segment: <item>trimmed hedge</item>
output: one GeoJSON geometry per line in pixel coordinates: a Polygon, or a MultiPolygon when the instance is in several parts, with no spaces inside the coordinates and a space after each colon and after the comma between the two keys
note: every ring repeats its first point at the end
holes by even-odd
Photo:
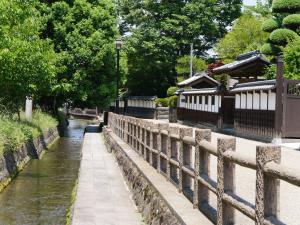
{"type": "Polygon", "coordinates": [[[282,52],[281,48],[278,46],[274,45],[270,43],[267,43],[263,45],[260,50],[261,52],[262,53],[266,55],[277,55],[282,52]]]}
{"type": "Polygon", "coordinates": [[[178,87],[172,86],[168,88],[167,93],[168,98],[169,96],[173,96],[178,89],[178,87]]]}
{"type": "Polygon", "coordinates": [[[300,11],[300,1],[298,0],[274,0],[272,4],[272,11],[275,13],[291,13],[300,11]]]}
{"type": "Polygon", "coordinates": [[[262,30],[266,32],[271,32],[281,27],[281,24],[279,20],[277,19],[272,18],[265,20],[262,25],[262,30]]]}
{"type": "Polygon", "coordinates": [[[286,45],[289,41],[292,41],[298,38],[299,38],[298,34],[295,32],[289,29],[276,29],[278,30],[274,30],[270,35],[270,39],[273,44],[282,45],[282,46],[286,45]]]}
{"type": "Polygon", "coordinates": [[[284,18],[283,21],[283,26],[293,29],[300,27],[300,14],[294,14],[290,15],[284,18]]]}
{"type": "Polygon", "coordinates": [[[289,43],[285,49],[284,53],[285,63],[286,68],[289,73],[288,77],[294,79],[299,79],[300,77],[300,39],[296,40],[296,41],[289,43]]]}

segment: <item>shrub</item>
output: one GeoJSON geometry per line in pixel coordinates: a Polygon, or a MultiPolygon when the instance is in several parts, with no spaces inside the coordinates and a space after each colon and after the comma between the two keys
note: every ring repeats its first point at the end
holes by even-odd
{"type": "Polygon", "coordinates": [[[286,45],[287,43],[296,39],[299,38],[298,34],[293,31],[289,29],[276,29],[278,30],[274,30],[270,35],[270,39],[272,43],[280,45],[286,45]]]}
{"type": "Polygon", "coordinates": [[[168,107],[168,98],[157,98],[155,101],[156,105],[160,107],[168,107]]]}
{"type": "Polygon", "coordinates": [[[281,27],[281,23],[278,19],[272,18],[265,20],[262,25],[262,30],[266,32],[271,32],[281,27]]]}
{"type": "Polygon", "coordinates": [[[15,119],[7,117],[0,115],[0,154],[9,151],[13,151],[20,147],[24,143],[37,137],[41,134],[43,130],[57,126],[57,121],[52,117],[40,111],[35,111],[33,114],[33,118],[32,122],[25,121],[25,116],[22,112],[21,121],[18,121],[15,117],[15,119]]]}
{"type": "Polygon", "coordinates": [[[178,89],[178,88],[173,86],[169,88],[168,87],[167,93],[168,98],[169,96],[173,96],[178,89]]]}
{"type": "Polygon", "coordinates": [[[275,13],[291,13],[295,12],[300,11],[300,1],[298,0],[274,0],[272,4],[272,11],[275,13]]]}
{"type": "Polygon", "coordinates": [[[295,41],[288,44],[284,51],[285,65],[286,69],[288,72],[287,76],[290,78],[295,79],[300,79],[300,41],[299,39],[295,41]]]}
{"type": "Polygon", "coordinates": [[[284,18],[283,21],[283,26],[293,29],[295,29],[299,27],[300,25],[300,14],[294,14],[290,15],[284,18]]]}
{"type": "Polygon", "coordinates": [[[274,45],[270,43],[267,43],[263,45],[260,50],[261,52],[262,53],[266,55],[277,55],[281,52],[281,48],[278,46],[274,45]]]}
{"type": "Polygon", "coordinates": [[[171,107],[176,107],[177,105],[177,101],[178,97],[176,96],[172,96],[168,98],[168,106],[171,107]]]}

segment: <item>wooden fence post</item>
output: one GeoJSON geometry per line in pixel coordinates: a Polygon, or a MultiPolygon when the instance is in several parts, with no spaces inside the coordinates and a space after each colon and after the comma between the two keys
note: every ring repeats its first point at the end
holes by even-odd
{"type": "Polygon", "coordinates": [[[256,161],[257,165],[256,176],[256,185],[255,224],[258,225],[264,225],[264,219],[268,217],[273,217],[277,218],[279,214],[279,201],[280,181],[277,179],[272,177],[265,174],[263,170],[265,165],[270,162],[280,163],[281,159],[281,148],[278,146],[257,146],[256,151],[256,161]]]}
{"type": "Polygon", "coordinates": [[[195,134],[196,145],[195,148],[195,161],[194,170],[195,174],[194,189],[193,204],[194,208],[197,208],[202,204],[208,203],[209,191],[207,188],[202,185],[199,186],[199,183],[197,177],[201,174],[209,175],[210,155],[210,154],[205,151],[202,151],[200,146],[200,142],[204,140],[211,142],[211,130],[207,129],[196,129],[195,134]]]}
{"type": "Polygon", "coordinates": [[[226,192],[235,192],[235,164],[225,160],[223,155],[225,151],[235,151],[236,147],[236,138],[229,138],[227,139],[218,139],[217,148],[218,152],[217,175],[217,183],[218,181],[217,190],[217,225],[230,225],[235,223],[234,216],[234,208],[227,204],[223,200],[223,194],[226,192]]]}

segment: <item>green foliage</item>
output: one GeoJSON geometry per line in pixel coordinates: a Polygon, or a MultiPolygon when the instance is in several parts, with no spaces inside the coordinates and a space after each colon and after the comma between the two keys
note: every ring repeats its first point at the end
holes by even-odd
{"type": "Polygon", "coordinates": [[[300,37],[293,31],[289,29],[281,28],[282,29],[277,29],[273,31],[270,35],[270,40],[272,43],[284,46],[285,45],[289,42],[290,42],[300,37]]]}
{"type": "MultiPolygon", "coordinates": [[[[91,107],[98,106],[103,107],[108,106],[115,93],[116,81],[115,63],[116,53],[114,42],[117,36],[116,17],[114,4],[112,0],[95,1],[83,0],[77,0],[71,1],[63,0],[48,4],[41,7],[41,11],[45,15],[47,27],[46,26],[43,33],[44,37],[51,39],[57,52],[61,54],[60,66],[65,69],[58,73],[56,82],[53,88],[55,95],[44,99],[44,102],[51,103],[63,102],[67,100],[78,106],[91,107]]],[[[124,66],[124,59],[120,62],[124,66]]],[[[122,68],[122,75],[124,71],[122,68]]]]}
{"type": "Polygon", "coordinates": [[[0,98],[1,104],[5,106],[7,111],[13,113],[18,112],[25,101],[25,96],[32,96],[38,99],[40,96],[50,92],[53,81],[54,82],[57,70],[56,65],[57,61],[57,57],[49,41],[40,39],[40,30],[43,24],[41,16],[35,7],[38,3],[34,0],[26,1],[14,1],[0,0],[0,12],[1,16],[0,31],[0,37],[1,41],[0,46],[0,98]]]}
{"type": "MultiPolygon", "coordinates": [[[[190,73],[190,56],[188,55],[184,56],[183,56],[177,59],[176,70],[177,73],[181,75],[185,75],[190,73]]],[[[207,67],[207,66],[206,62],[202,59],[197,57],[193,57],[193,74],[197,73],[195,72],[200,72],[206,69],[207,67]]]]}
{"type": "Polygon", "coordinates": [[[168,103],[168,98],[157,98],[155,101],[156,106],[163,107],[168,107],[169,101],[168,103]]]}
{"type": "Polygon", "coordinates": [[[32,122],[26,122],[23,116],[21,121],[16,120],[18,119],[13,119],[2,116],[0,118],[0,155],[7,151],[14,151],[23,144],[28,141],[41,135],[44,130],[55,127],[58,125],[57,121],[52,117],[46,114],[36,110],[33,114],[33,118],[32,122]]]}
{"type": "Polygon", "coordinates": [[[273,0],[272,9],[273,12],[276,13],[291,13],[300,11],[300,1],[298,0],[273,0]]]}
{"type": "Polygon", "coordinates": [[[177,105],[177,101],[178,97],[176,96],[169,96],[171,97],[162,98],[158,98],[155,100],[156,106],[163,107],[176,107],[177,105]]]}
{"type": "Polygon", "coordinates": [[[247,13],[249,13],[261,16],[262,17],[267,17],[271,16],[271,1],[269,0],[257,0],[255,5],[253,6],[248,5],[244,5],[245,11],[247,13]]]}
{"type": "Polygon", "coordinates": [[[267,43],[263,45],[260,50],[261,52],[262,53],[266,55],[270,55],[272,56],[277,55],[282,52],[282,49],[278,46],[274,45],[271,43],[267,43]]]}
{"type": "Polygon", "coordinates": [[[256,17],[250,14],[245,14],[238,19],[233,26],[232,31],[225,35],[225,36],[217,45],[216,50],[221,58],[226,62],[233,61],[239,55],[246,52],[259,49],[264,43],[267,38],[268,34],[261,30],[262,23],[262,19],[256,17]]]}
{"type": "Polygon", "coordinates": [[[285,67],[287,71],[287,75],[289,78],[296,79],[300,79],[300,39],[296,40],[296,41],[289,43],[285,49],[284,54],[285,61],[286,63],[285,67]]]}
{"type": "Polygon", "coordinates": [[[183,76],[178,76],[177,79],[177,83],[179,83],[185,80],[185,77],[183,76]]]}
{"type": "Polygon", "coordinates": [[[168,98],[168,106],[171,107],[176,107],[177,105],[178,96],[171,96],[169,97],[168,98]]]}
{"type": "Polygon", "coordinates": [[[196,55],[203,55],[205,51],[211,48],[216,42],[220,38],[227,32],[226,28],[231,25],[232,21],[240,15],[242,0],[232,0],[224,1],[220,0],[208,1],[197,0],[193,1],[172,1],[128,0],[120,0],[120,12],[123,22],[120,28],[122,33],[132,34],[126,39],[126,51],[128,58],[128,74],[127,85],[132,94],[139,95],[157,95],[161,97],[166,96],[166,89],[170,86],[175,84],[176,78],[176,60],[181,56],[188,55],[190,51],[190,43],[193,43],[196,55]]]}
{"type": "Polygon", "coordinates": [[[287,27],[288,28],[295,29],[300,27],[300,14],[294,14],[290,15],[284,18],[283,21],[283,26],[287,27]]]}
{"type": "Polygon", "coordinates": [[[173,96],[178,89],[178,87],[174,86],[170,87],[169,87],[167,91],[167,95],[168,97],[173,96]]]}
{"type": "Polygon", "coordinates": [[[271,32],[281,27],[281,23],[280,20],[279,20],[275,18],[270,18],[266,20],[265,20],[262,25],[262,30],[266,32],[271,32]]]}
{"type": "Polygon", "coordinates": [[[264,76],[268,79],[275,79],[276,77],[276,65],[272,64],[272,65],[268,67],[265,69],[265,73],[264,76]]]}

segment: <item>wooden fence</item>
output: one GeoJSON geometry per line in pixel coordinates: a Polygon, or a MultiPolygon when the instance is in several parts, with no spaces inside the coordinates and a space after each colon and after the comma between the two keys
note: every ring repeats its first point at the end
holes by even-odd
{"type": "Polygon", "coordinates": [[[109,113],[109,120],[108,125],[113,132],[129,145],[137,152],[153,167],[177,187],[178,191],[183,193],[192,203],[194,207],[200,210],[213,222],[218,225],[222,225],[235,224],[235,217],[234,210],[237,210],[252,219],[257,225],[268,224],[285,224],[278,219],[279,205],[279,197],[280,179],[300,187],[300,173],[280,164],[281,156],[281,151],[280,147],[271,145],[257,146],[256,151],[256,160],[253,160],[235,151],[236,149],[236,138],[218,139],[217,145],[211,144],[211,131],[206,129],[194,129],[190,127],[165,123],[160,121],[139,119],[131,117],[109,113]],[[256,170],[256,188],[255,205],[248,202],[236,194],[235,189],[235,164],[255,170],[256,170]],[[213,181],[210,177],[210,155],[217,156],[217,182],[213,181]],[[217,208],[213,208],[209,203],[209,193],[214,193],[217,197],[217,208]]]}

